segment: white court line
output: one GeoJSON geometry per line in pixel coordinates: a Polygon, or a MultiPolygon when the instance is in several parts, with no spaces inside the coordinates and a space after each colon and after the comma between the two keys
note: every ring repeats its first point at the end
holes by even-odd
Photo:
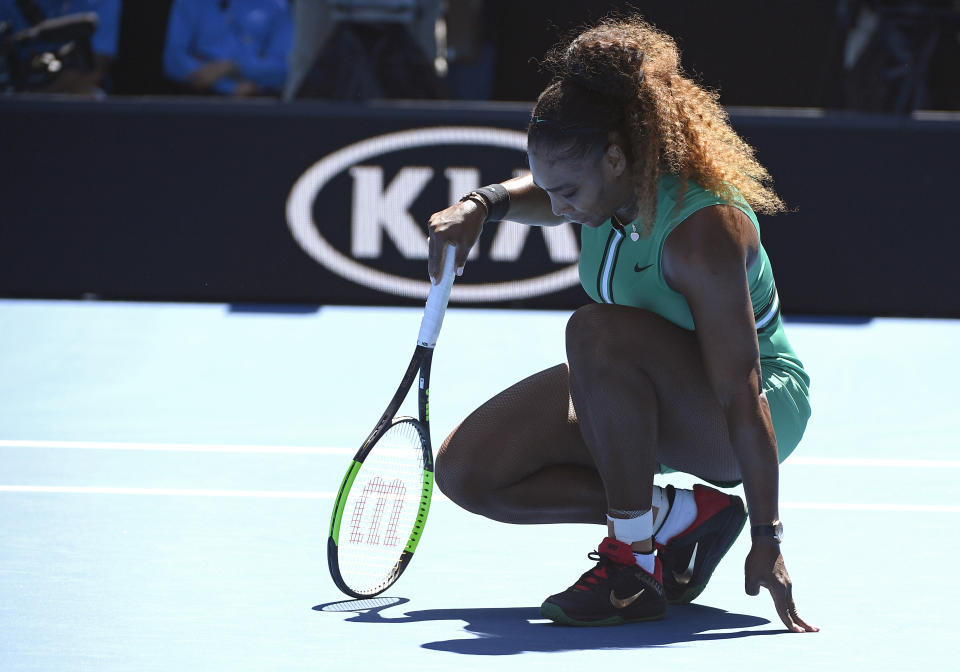
{"type": "Polygon", "coordinates": [[[795,465],[808,466],[851,467],[873,467],[906,468],[953,469],[960,469],[960,460],[907,459],[822,457],[789,456],[785,462],[785,466],[795,465]]]}
{"type": "Polygon", "coordinates": [[[0,485],[0,492],[21,493],[68,494],[127,495],[185,497],[218,497],[284,499],[313,499],[332,500],[335,496],[334,492],[236,490],[190,489],[77,486],[0,485]]]}
{"type": "MultiPolygon", "coordinates": [[[[300,454],[353,456],[356,452],[356,448],[325,446],[302,446],[280,445],[180,443],[86,441],[53,440],[0,440],[0,448],[28,448],[32,449],[55,448],[61,449],[178,452],[234,453],[247,454],[300,454]]],[[[868,468],[915,468],[938,469],[960,469],[960,460],[907,459],[833,457],[807,457],[798,455],[789,457],[785,465],[868,468]]]]}
{"type": "Polygon", "coordinates": [[[0,448],[29,448],[36,449],[49,448],[87,450],[152,451],[161,452],[197,452],[220,453],[275,454],[354,455],[357,450],[343,447],[272,445],[178,443],[120,442],[44,440],[0,440],[0,448]]]}
{"type": "Polygon", "coordinates": [[[882,504],[839,502],[780,502],[778,508],[797,510],[859,511],[880,512],[910,512],[933,513],[960,513],[960,505],[897,504],[882,504]]]}
{"type": "MultiPolygon", "coordinates": [[[[0,493],[88,494],[103,495],[167,496],[172,497],[211,497],[269,499],[299,499],[332,500],[336,494],[332,492],[288,491],[232,490],[153,488],[78,486],[0,485],[0,493]]],[[[944,505],[824,502],[781,502],[779,506],[784,509],[797,510],[866,511],[875,512],[916,512],[939,513],[960,513],[960,505],[944,505]]],[[[447,497],[436,491],[433,496],[433,501],[449,501],[447,497]]]]}

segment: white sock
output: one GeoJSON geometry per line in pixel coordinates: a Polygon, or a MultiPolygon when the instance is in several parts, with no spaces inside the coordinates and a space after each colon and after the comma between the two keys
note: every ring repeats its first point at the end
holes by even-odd
{"type": "MultiPolygon", "coordinates": [[[[632,544],[638,541],[650,540],[653,535],[653,514],[650,509],[631,518],[615,518],[608,515],[607,520],[613,531],[613,536],[619,541],[626,544],[632,544]]],[[[655,553],[652,551],[648,553],[641,553],[633,552],[637,565],[652,575],[655,569],[655,553]]]]}
{"type": "Polygon", "coordinates": [[[666,489],[654,484],[652,492],[652,509],[654,512],[654,530],[657,531],[662,527],[664,519],[669,515],[670,506],[669,499],[667,495],[666,489]]]}
{"type": "Polygon", "coordinates": [[[632,517],[624,518],[617,518],[607,515],[608,525],[612,530],[614,538],[623,543],[630,544],[651,539],[653,535],[653,517],[651,509],[638,514],[634,512],[618,512],[625,514],[630,513],[632,517]]]}
{"type": "Polygon", "coordinates": [[[675,489],[675,497],[671,507],[664,489],[654,486],[653,506],[658,508],[654,529],[656,529],[655,542],[665,545],[670,539],[686,530],[695,521],[697,514],[697,509],[693,491],[684,489],[675,489]],[[658,502],[662,504],[663,508],[658,507],[658,502]],[[662,518],[661,511],[665,511],[662,518]]]}
{"type": "Polygon", "coordinates": [[[656,556],[653,551],[646,553],[638,553],[634,552],[634,556],[636,560],[636,564],[650,574],[654,574],[655,568],[655,560],[656,556]]]}

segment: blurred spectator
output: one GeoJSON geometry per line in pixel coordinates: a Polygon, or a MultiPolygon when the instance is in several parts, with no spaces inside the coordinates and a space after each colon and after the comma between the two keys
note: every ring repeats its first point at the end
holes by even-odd
{"type": "Polygon", "coordinates": [[[116,56],[121,5],[120,0],[0,0],[0,24],[5,24],[3,57],[8,80],[7,85],[13,89],[52,93],[102,94],[108,87],[109,68],[116,56]]]}
{"type": "Polygon", "coordinates": [[[291,70],[284,94],[285,99],[300,98],[323,98],[357,100],[381,98],[437,98],[443,95],[441,76],[445,68],[442,22],[443,0],[295,0],[296,39],[291,58],[291,70]]]}
{"type": "Polygon", "coordinates": [[[282,90],[287,73],[287,59],[292,43],[292,22],[288,0],[174,0],[170,13],[163,60],[165,75],[196,92],[212,92],[231,96],[276,95],[282,90]]]}
{"type": "Polygon", "coordinates": [[[446,84],[449,97],[453,99],[474,100],[487,100],[492,97],[495,54],[494,36],[496,32],[496,22],[499,16],[499,9],[482,0],[458,0],[449,3],[445,17],[446,27],[446,58],[448,65],[446,84]]]}
{"type": "Polygon", "coordinates": [[[919,109],[949,109],[957,106],[956,85],[960,52],[957,47],[960,36],[960,4],[953,0],[840,0],[836,6],[836,29],[841,38],[839,59],[843,65],[834,76],[825,76],[826,105],[862,111],[906,114],[919,109]]]}

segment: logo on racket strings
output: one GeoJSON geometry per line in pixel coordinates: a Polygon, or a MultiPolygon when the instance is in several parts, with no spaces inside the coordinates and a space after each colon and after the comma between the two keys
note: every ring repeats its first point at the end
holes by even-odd
{"type": "Polygon", "coordinates": [[[360,498],[357,500],[351,519],[349,541],[354,544],[391,547],[399,544],[401,540],[397,535],[398,524],[403,510],[406,488],[401,479],[394,479],[388,483],[378,476],[366,483],[360,498]],[[385,530],[381,534],[381,527],[388,507],[390,511],[385,530]]]}

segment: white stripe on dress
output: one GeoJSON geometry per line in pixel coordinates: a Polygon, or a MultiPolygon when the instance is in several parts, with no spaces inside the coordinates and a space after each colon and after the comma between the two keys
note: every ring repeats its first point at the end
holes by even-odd
{"type": "Polygon", "coordinates": [[[623,238],[623,234],[614,229],[615,236],[609,249],[605,260],[601,278],[601,299],[607,303],[613,303],[612,296],[612,275],[613,263],[616,258],[618,249],[623,238]]]}
{"type": "Polygon", "coordinates": [[[767,311],[756,323],[756,326],[758,330],[766,326],[774,317],[779,307],[779,297],[775,290],[773,301],[767,311]]]}

